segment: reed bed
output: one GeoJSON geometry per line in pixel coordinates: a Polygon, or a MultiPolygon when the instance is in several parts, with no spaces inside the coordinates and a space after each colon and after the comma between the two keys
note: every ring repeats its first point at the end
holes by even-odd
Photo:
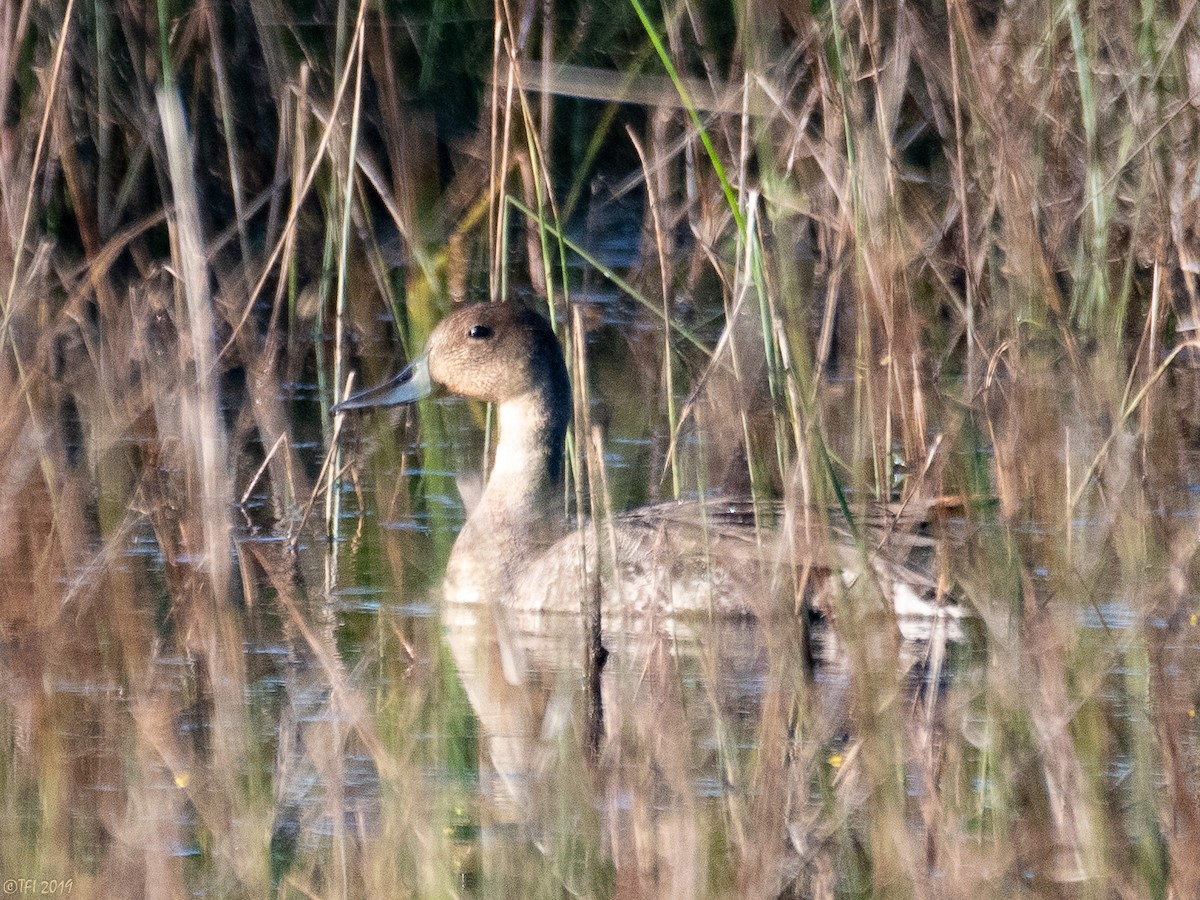
{"type": "Polygon", "coordinates": [[[0,5],[0,881],[4,893],[97,897],[643,896],[1188,898],[1200,896],[1197,600],[1200,272],[1200,16],[1192,3],[916,2],[674,4],[246,2],[21,0],[0,5]],[[646,501],[737,493],[781,501],[778,528],[831,527],[825,508],[857,521],[871,500],[936,511],[927,527],[939,592],[967,609],[966,638],[913,663],[874,584],[855,582],[830,609],[845,665],[832,674],[805,665],[807,617],[762,638],[753,701],[722,697],[716,649],[688,659],[654,652],[594,734],[571,676],[554,677],[525,810],[497,798],[484,734],[445,646],[435,589],[461,514],[451,476],[487,455],[489,417],[482,408],[425,404],[416,418],[335,422],[329,405],[416,351],[450,303],[486,298],[530,301],[555,316],[577,387],[568,508],[599,523],[646,501]]]}

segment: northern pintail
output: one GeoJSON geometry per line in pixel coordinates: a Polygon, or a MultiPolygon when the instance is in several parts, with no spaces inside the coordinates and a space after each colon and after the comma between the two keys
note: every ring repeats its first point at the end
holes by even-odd
{"type": "Polygon", "coordinates": [[[335,412],[412,403],[437,388],[496,404],[500,432],[490,477],[449,554],[443,594],[450,605],[493,601],[506,611],[512,626],[524,629],[541,628],[546,617],[578,617],[585,592],[600,589],[605,633],[642,631],[700,615],[706,620],[762,616],[777,608],[798,609],[797,591],[842,589],[868,568],[878,596],[891,599],[903,632],[906,619],[928,616],[953,621],[959,613],[934,600],[935,581],[906,563],[910,542],[900,554],[867,553],[853,542],[799,540],[795,526],[765,541],[753,523],[753,506],[748,501],[727,499],[700,504],[657,504],[622,515],[600,535],[591,527],[574,528],[563,514],[564,443],[572,414],[571,388],[560,345],[548,320],[519,302],[465,304],[448,315],[432,332],[425,352],[393,379],[358,393],[335,407],[335,412]]]}

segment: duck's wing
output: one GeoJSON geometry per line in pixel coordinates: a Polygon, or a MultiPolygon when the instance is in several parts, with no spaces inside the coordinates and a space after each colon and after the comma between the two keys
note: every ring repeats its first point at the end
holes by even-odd
{"type": "Polygon", "coordinates": [[[947,507],[947,499],[914,500],[901,503],[873,503],[843,509],[806,507],[774,500],[717,497],[708,499],[657,503],[639,508],[618,517],[620,523],[637,527],[700,530],[723,539],[752,541],[760,545],[776,534],[791,534],[798,550],[815,553],[823,543],[854,548],[858,546],[868,554],[903,555],[932,549],[940,538],[933,530],[934,522],[947,507]]]}
{"type": "Polygon", "coordinates": [[[715,498],[706,500],[663,503],[643,507],[619,517],[616,534],[642,535],[637,544],[659,546],[658,553],[717,562],[722,571],[740,572],[739,588],[745,596],[764,595],[764,585],[778,586],[788,580],[780,576],[800,573],[799,581],[807,585],[854,584],[864,576],[873,580],[880,593],[892,599],[898,615],[917,614],[922,610],[948,609],[955,618],[961,616],[936,568],[936,548],[944,536],[938,521],[962,503],[951,498],[863,504],[849,510],[800,507],[774,501],[756,501],[746,498],[715,498]]]}
{"type": "Polygon", "coordinates": [[[523,626],[540,625],[558,615],[579,616],[584,598],[600,593],[606,630],[645,631],[700,616],[706,619],[769,616],[783,610],[795,610],[801,600],[820,610],[835,605],[830,596],[845,587],[873,585],[900,610],[925,604],[932,608],[945,605],[945,593],[930,565],[937,540],[914,508],[874,507],[852,522],[842,513],[820,510],[796,511],[776,503],[726,499],[653,504],[600,523],[590,522],[529,559],[505,604],[523,626]]]}

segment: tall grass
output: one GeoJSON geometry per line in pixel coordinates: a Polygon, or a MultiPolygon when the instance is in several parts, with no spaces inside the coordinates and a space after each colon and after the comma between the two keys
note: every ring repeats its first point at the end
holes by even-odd
{"type": "MultiPolygon", "coordinates": [[[[1197,397],[1200,27],[1190,4],[917,2],[707,5],[258,3],[27,2],[0,8],[0,879],[70,880],[72,896],[398,896],[1189,897],[1199,895],[1196,701],[1197,397]],[[829,606],[845,666],[812,674],[804,666],[806,616],[753,642],[762,690],[726,697],[721,665],[744,642],[728,634],[692,656],[651,653],[637,676],[614,681],[599,746],[570,676],[544,675],[529,708],[549,704],[529,744],[531,808],[514,814],[489,787],[488,746],[435,616],[414,609],[433,596],[460,515],[450,475],[480,461],[484,410],[427,403],[418,416],[337,431],[326,410],[355,370],[371,383],[419,348],[450,301],[513,296],[553,310],[578,383],[572,507],[602,528],[620,508],[659,498],[751,494],[783,501],[772,527],[816,543],[844,528],[861,556],[891,546],[924,548],[938,595],[957,597],[971,614],[966,641],[913,665],[875,579],[846,584],[829,606]],[[929,517],[879,537],[869,521],[876,500],[929,517]]],[[[781,564],[779,596],[805,598],[810,571],[781,564]]]]}

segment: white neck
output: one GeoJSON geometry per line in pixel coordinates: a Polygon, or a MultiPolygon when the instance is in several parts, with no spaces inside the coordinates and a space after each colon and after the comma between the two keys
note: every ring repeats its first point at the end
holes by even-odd
{"type": "Polygon", "coordinates": [[[498,409],[499,437],[494,463],[480,504],[489,506],[494,514],[502,512],[510,527],[520,524],[521,519],[532,522],[543,517],[547,508],[553,501],[552,494],[558,487],[562,447],[553,445],[559,438],[553,434],[552,411],[548,408],[546,399],[537,393],[532,392],[500,404],[498,409]]]}
{"type": "Polygon", "coordinates": [[[506,579],[528,559],[543,551],[561,532],[563,525],[560,496],[563,423],[556,424],[554,407],[544,397],[532,392],[499,405],[500,434],[493,466],[483,492],[454,545],[447,568],[446,588],[456,601],[484,599],[493,590],[501,597],[508,587],[506,579]]]}

